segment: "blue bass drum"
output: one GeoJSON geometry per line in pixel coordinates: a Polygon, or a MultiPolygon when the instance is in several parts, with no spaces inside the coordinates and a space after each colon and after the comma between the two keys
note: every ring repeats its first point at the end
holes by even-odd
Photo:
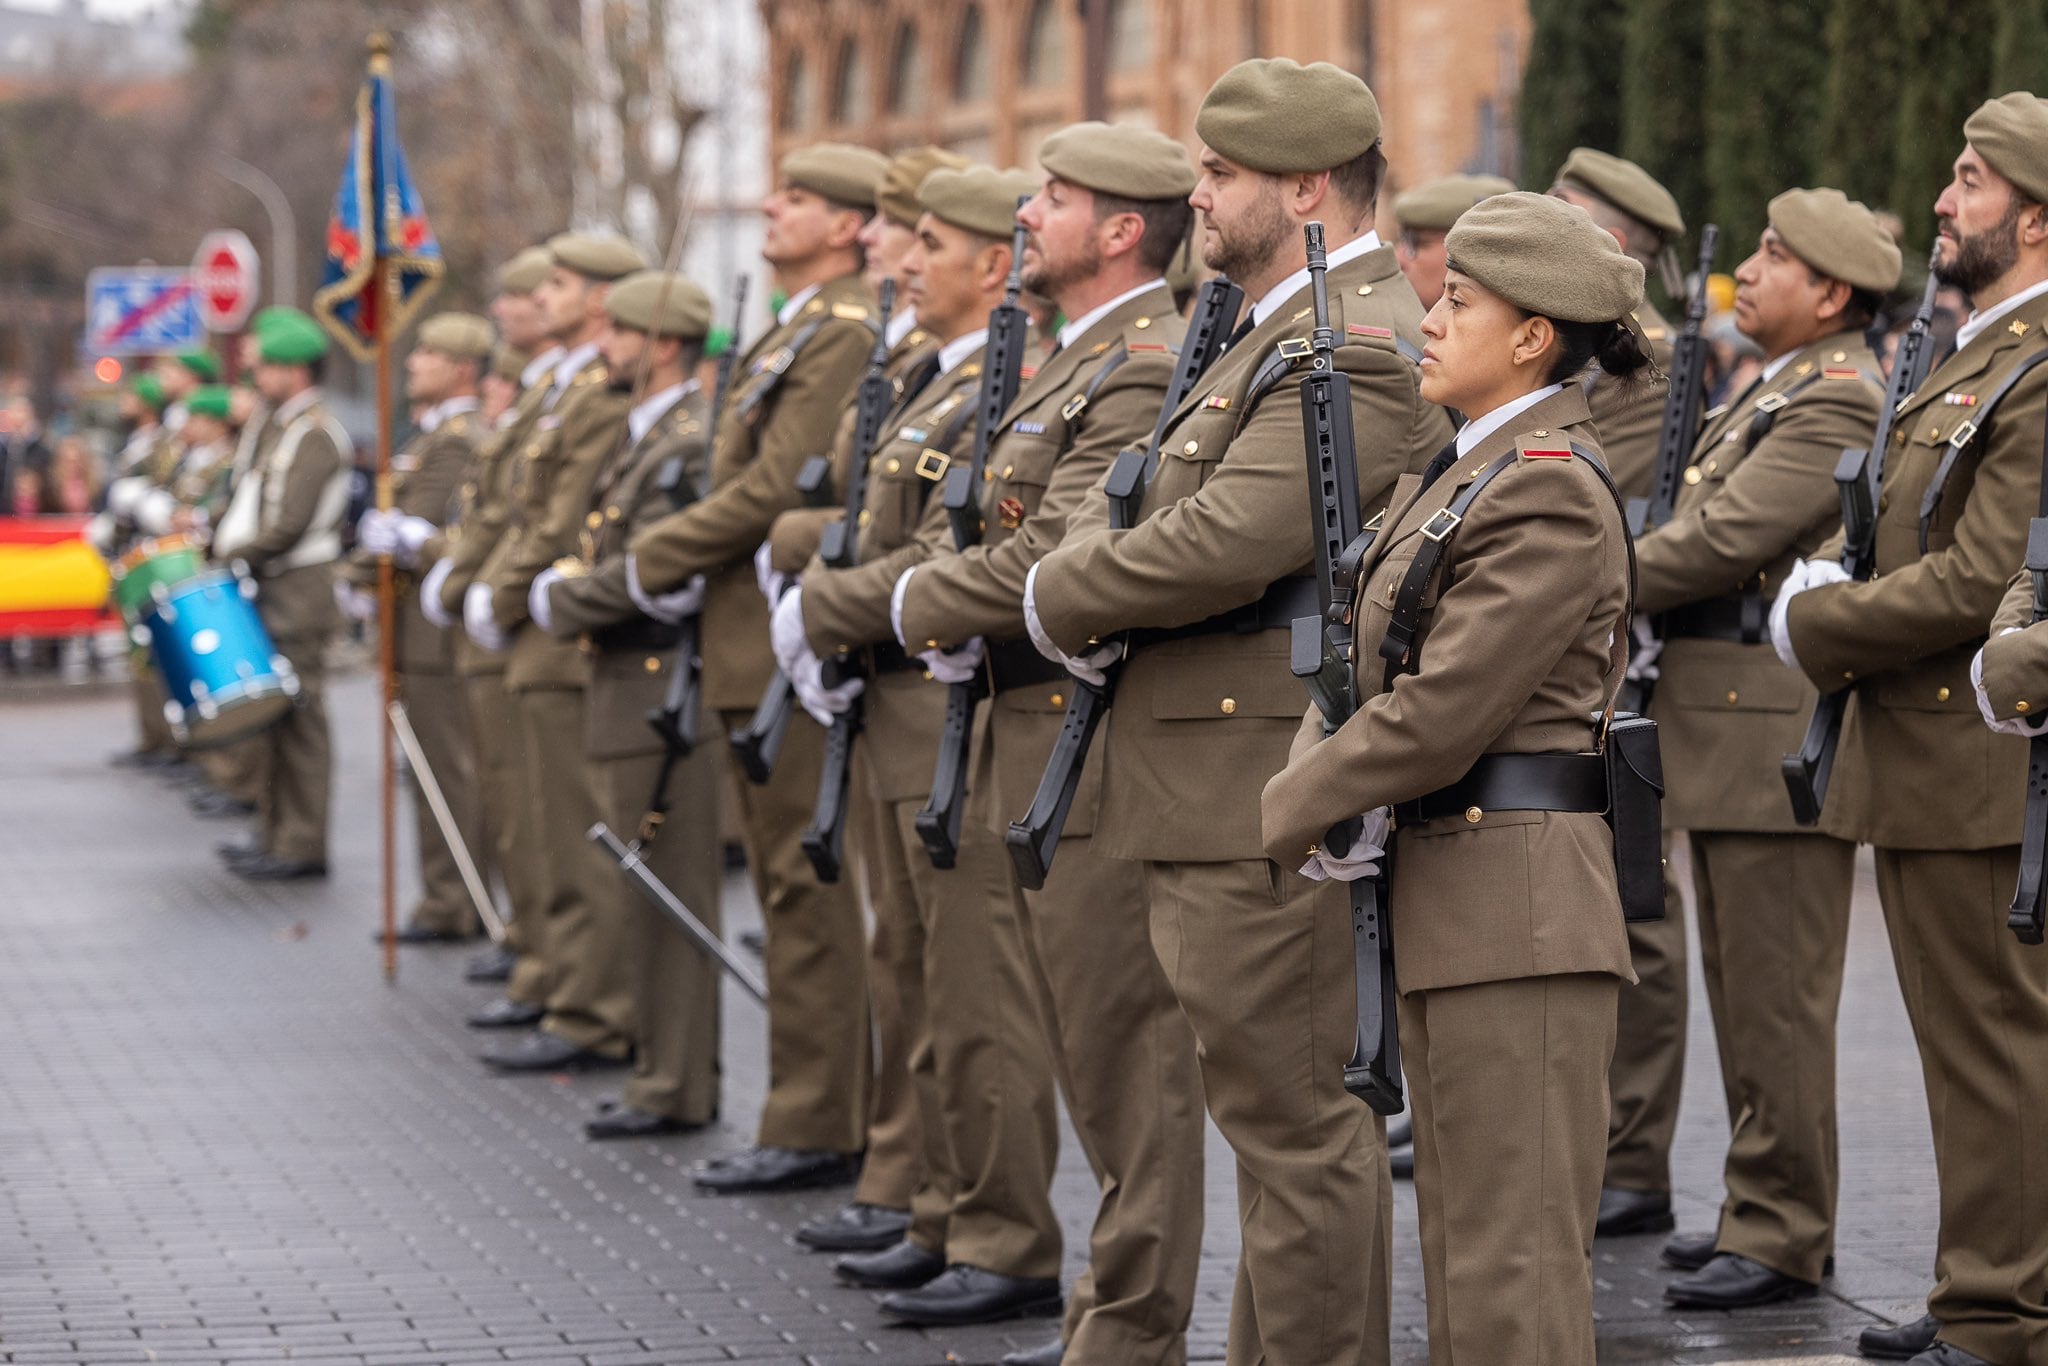
{"type": "Polygon", "coordinates": [[[166,714],[182,742],[200,749],[233,743],[277,724],[290,710],[300,687],[292,666],[276,649],[254,606],[255,584],[230,572],[216,569],[205,572],[162,595],[143,621],[168,694],[166,714]]]}

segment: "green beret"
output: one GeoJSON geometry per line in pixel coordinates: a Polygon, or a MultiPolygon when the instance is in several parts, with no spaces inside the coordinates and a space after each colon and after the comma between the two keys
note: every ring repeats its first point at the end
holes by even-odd
{"type": "Polygon", "coordinates": [[[460,359],[482,360],[490,355],[495,339],[495,331],[490,321],[476,314],[451,311],[433,315],[421,323],[415,345],[460,359]]]}
{"type": "Polygon", "coordinates": [[[154,374],[145,372],[135,377],[130,383],[129,389],[132,394],[151,409],[160,413],[166,405],[166,396],[161,383],[154,374]]]}
{"type": "Polygon", "coordinates": [[[1518,191],[1489,197],[1463,214],[1447,234],[1448,265],[1493,293],[1531,313],[1566,322],[1602,322],[1623,319],[1642,303],[1645,272],[1640,263],[1623,254],[1613,236],[1596,225],[1585,210],[1549,195],[1518,191]]]}
{"type": "Polygon", "coordinates": [[[219,361],[211,352],[201,349],[193,349],[178,354],[176,360],[178,364],[204,383],[214,383],[220,378],[221,370],[219,361]]]}
{"type": "Polygon", "coordinates": [[[280,309],[267,327],[259,332],[259,358],[263,363],[285,365],[308,365],[324,356],[328,349],[329,341],[326,333],[313,318],[295,309],[280,309]]]}
{"type": "Polygon", "coordinates": [[[197,389],[184,401],[188,414],[211,417],[224,422],[229,420],[231,391],[226,385],[210,384],[197,389]]]}
{"type": "Polygon", "coordinates": [[[876,208],[904,227],[914,227],[923,210],[917,192],[925,177],[939,168],[963,168],[971,164],[968,158],[936,146],[924,146],[900,153],[891,160],[875,191],[876,208]]]}
{"type": "Polygon", "coordinates": [[[248,331],[259,335],[267,330],[280,319],[297,315],[297,310],[285,306],[273,305],[259,310],[255,313],[249,325],[248,331]]]}
{"type": "Polygon", "coordinates": [[[1094,191],[1135,200],[1185,199],[1199,179],[1185,146],[1163,133],[1130,125],[1089,121],[1071,125],[1048,136],[1039,148],[1038,161],[1047,174],[1094,191]]]}
{"type": "Polygon", "coordinates": [[[1424,182],[1394,198],[1393,211],[1401,229],[1447,231],[1465,211],[1488,196],[1514,191],[1512,181],[1498,176],[1459,174],[1424,182]]]}
{"type": "Polygon", "coordinates": [[[646,263],[640,252],[622,237],[606,234],[567,232],[549,238],[547,245],[550,261],[596,281],[609,282],[644,268],[646,263]]]}
{"type": "Polygon", "coordinates": [[[605,298],[606,309],[612,320],[621,326],[650,334],[692,340],[704,337],[709,329],[712,309],[710,299],[703,289],[678,274],[653,270],[637,272],[616,282],[605,298]]]}
{"type": "Polygon", "coordinates": [[[520,380],[526,367],[533,357],[524,350],[500,341],[493,350],[489,367],[489,373],[499,378],[516,381],[520,380]]]}
{"type": "Polygon", "coordinates": [[[795,150],[784,156],[779,169],[782,182],[818,194],[836,203],[865,210],[874,210],[878,187],[888,168],[888,159],[872,149],[852,144],[824,142],[795,150]]]}
{"type": "Polygon", "coordinates": [[[1965,138],[1991,168],[2018,188],[2029,200],[2048,204],[2048,101],[2027,92],[2014,92],[1985,102],[1965,123],[1965,138]]]}
{"type": "Polygon", "coordinates": [[[1380,138],[1381,118],[1373,93],[1359,77],[1325,61],[1305,66],[1286,58],[1261,58],[1244,61],[1223,74],[1207,94],[1196,117],[1196,133],[1208,147],[1233,162],[1265,173],[1316,172],[1340,166],[1366,153],[1380,138]]]}
{"type": "Polygon", "coordinates": [[[548,247],[536,245],[522,250],[499,269],[497,287],[499,292],[509,294],[531,294],[546,279],[553,262],[548,247]]]}
{"type": "Polygon", "coordinates": [[[1012,235],[1019,199],[1035,194],[1040,185],[1036,176],[1021,170],[1002,171],[978,165],[960,169],[941,168],[929,174],[920,187],[919,197],[927,212],[950,225],[994,239],[1008,240],[1012,235]]]}
{"type": "Polygon", "coordinates": [[[702,353],[707,358],[716,359],[726,354],[733,346],[734,336],[732,329],[723,325],[713,325],[707,332],[702,353]]]}
{"type": "Polygon", "coordinates": [[[1683,237],[1685,230],[1684,220],[1674,197],[1642,167],[1633,162],[1596,149],[1581,147],[1572,150],[1557,175],[1555,183],[1596,197],[1663,235],[1667,241],[1683,237]]]}
{"type": "Polygon", "coordinates": [[[1813,270],[1855,287],[1881,294],[1889,292],[1898,283],[1903,256],[1896,242],[1864,204],[1849,200],[1839,189],[1791,189],[1770,200],[1767,212],[1769,223],[1787,247],[1813,270]]]}

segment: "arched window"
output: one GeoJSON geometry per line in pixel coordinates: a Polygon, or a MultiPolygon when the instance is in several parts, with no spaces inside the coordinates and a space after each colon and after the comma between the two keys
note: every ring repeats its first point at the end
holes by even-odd
{"type": "Polygon", "coordinates": [[[965,103],[986,99],[990,93],[988,46],[980,4],[969,4],[963,12],[956,48],[953,89],[955,98],[965,103]]]}
{"type": "Polygon", "coordinates": [[[1032,89],[1062,85],[1067,79],[1067,57],[1061,10],[1061,0],[1036,0],[1027,22],[1024,47],[1024,84],[1032,89]]]}
{"type": "Polygon", "coordinates": [[[842,124],[863,121],[872,107],[869,92],[867,65],[862,61],[857,41],[849,36],[841,41],[836,66],[833,112],[834,121],[842,124]]]}
{"type": "Polygon", "coordinates": [[[924,55],[918,33],[913,23],[905,21],[898,30],[892,56],[888,100],[889,112],[899,115],[918,115],[925,110],[927,77],[924,55]]]}
{"type": "Polygon", "coordinates": [[[1111,0],[1108,28],[1109,38],[1110,68],[1116,71],[1126,71],[1144,67],[1151,62],[1153,43],[1150,0],[1111,0]]]}
{"type": "Polygon", "coordinates": [[[815,119],[816,103],[814,78],[801,50],[790,55],[785,69],[783,87],[782,127],[787,131],[800,131],[810,126],[815,119]]]}

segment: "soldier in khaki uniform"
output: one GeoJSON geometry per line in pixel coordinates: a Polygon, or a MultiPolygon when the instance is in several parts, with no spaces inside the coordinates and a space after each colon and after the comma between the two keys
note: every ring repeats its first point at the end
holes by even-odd
{"type": "Polygon", "coordinates": [[[1389,846],[1396,853],[1390,895],[1402,1046],[1415,1123],[1416,1179],[1432,1362],[1594,1363],[1590,1250],[1600,1188],[1618,988],[1630,976],[1596,719],[1622,684],[1630,578],[1625,517],[1606,480],[1579,375],[1590,360],[1622,378],[1649,363],[1629,327],[1643,274],[1582,211],[1543,194],[1496,195],[1464,215],[1450,233],[1446,293],[1424,322],[1423,396],[1469,414],[1455,442],[1420,479],[1402,479],[1359,579],[1355,666],[1362,707],[1326,742],[1321,711],[1309,709],[1287,768],[1264,789],[1264,849],[1279,866],[1338,880],[1373,874],[1389,846]],[[1575,756],[1594,781],[1590,800],[1530,780],[1531,757],[1575,756]],[[1380,656],[1398,596],[1414,599],[1413,642],[1397,663],[1380,656]],[[1482,809],[1475,794],[1488,783],[1529,794],[1523,809],[1482,809]],[[1320,850],[1327,831],[1348,823],[1354,836],[1344,859],[1320,850]]]}
{"type": "Polygon", "coordinates": [[[291,310],[276,317],[260,335],[255,384],[271,408],[252,446],[251,466],[239,479],[211,543],[215,560],[244,562],[257,585],[259,612],[277,648],[294,666],[300,687],[295,707],[263,736],[267,757],[259,841],[229,858],[229,870],[246,879],[267,881],[325,877],[327,869],[327,817],[332,749],[323,698],[325,645],[337,622],[333,586],[342,519],[346,516],[352,442],[323,405],[319,379],[329,342],[317,322],[291,310]]]}
{"type": "MultiPolygon", "coordinates": [[[[2001,397],[2006,380],[2048,343],[2048,101],[2018,92],[1984,104],[1965,124],[1966,145],[1936,206],[1943,246],[1936,273],[1969,296],[1974,311],[1958,332],[1956,349],[1898,411],[1885,458],[1873,578],[1843,583],[1834,541],[1788,576],[1772,615],[1773,643],[1821,690],[1852,689],[1822,826],[1832,835],[1875,845],[1876,881],[1929,1096],[1941,1207],[1931,1312],[1938,1338],[1912,1360],[1922,1366],[1972,1366],[2048,1360],[2048,1180],[2040,1175],[2048,1094],[2048,952],[2020,945],[2002,924],[2019,865],[2027,748],[2017,737],[1986,732],[1974,706],[1969,667],[2024,552],[2029,514],[2038,504],[2043,423],[2048,420],[2048,370],[2035,369],[2001,397]]],[[[1998,716],[2017,714],[2018,700],[1998,689],[1998,716]]]]}
{"type": "Polygon", "coordinates": [[[1882,400],[1881,371],[1861,335],[1899,275],[1900,251],[1870,212],[1834,190],[1791,190],[1773,199],[1758,249],[1737,269],[1736,323],[1771,358],[1753,387],[1708,417],[1687,465],[1673,518],[1640,541],[1638,611],[1662,617],[1663,646],[1652,713],[1658,719],[1667,781],[1666,820],[1689,833],[1696,913],[1732,1131],[1719,1233],[1674,1240],[1665,1258],[1696,1270],[1667,1288],[1666,1299],[1679,1307],[1736,1308],[1812,1291],[1832,1253],[1837,1176],[1834,1034],[1848,934],[1855,845],[1796,827],[1779,768],[1780,755],[1798,749],[1817,694],[1768,652],[1767,603],[1786,572],[1840,526],[1840,504],[1833,474],[1843,448],[1868,444],[1882,400]]]}
{"type": "MultiPolygon", "coordinates": [[[[666,818],[644,825],[667,750],[646,719],[665,704],[682,632],[679,625],[642,616],[626,590],[624,548],[636,527],[668,514],[701,493],[708,477],[704,399],[693,373],[710,323],[711,303],[701,288],[675,274],[644,270],[621,279],[605,296],[610,325],[599,345],[612,389],[637,398],[626,417],[628,444],[605,460],[590,493],[577,553],[536,575],[528,597],[533,623],[558,638],[578,640],[591,663],[581,734],[607,824],[624,839],[643,838],[647,865],[715,935],[720,929],[719,772],[715,738],[700,743],[668,776],[666,818]]],[[[691,1131],[714,1121],[718,1112],[719,967],[615,873],[586,891],[614,903],[599,920],[600,952],[632,965],[618,986],[631,997],[619,1007],[634,1021],[635,1061],[621,1101],[603,1104],[585,1129],[591,1139],[638,1138],[691,1131]]]]}
{"type": "MultiPolygon", "coordinates": [[[[178,763],[179,757],[177,742],[164,710],[167,695],[147,649],[130,648],[130,664],[137,737],[135,746],[110,760],[119,767],[161,768],[178,763]]],[[[145,470],[162,430],[161,419],[167,400],[160,380],[152,373],[138,375],[120,394],[120,415],[131,425],[128,437],[111,462],[121,477],[131,477],[145,470]]],[[[97,517],[89,533],[104,556],[118,555],[128,547],[112,510],[97,517]]],[[[106,491],[111,509],[116,478],[106,491]]]]}
{"type": "MultiPolygon", "coordinates": [[[[484,432],[477,416],[476,382],[495,340],[490,322],[478,315],[450,312],[425,319],[406,361],[407,398],[421,407],[415,439],[393,457],[391,509],[366,511],[359,525],[357,549],[344,582],[343,609],[365,619],[374,611],[378,554],[392,555],[396,574],[394,639],[399,694],[465,847],[474,858],[484,851],[483,819],[471,725],[454,662],[454,641],[419,612],[418,576],[424,547],[437,536],[484,432]]],[[[455,857],[414,776],[412,781],[421,883],[421,899],[397,937],[411,944],[473,939],[482,929],[455,857]]]]}
{"type": "Polygon", "coordinates": [[[532,579],[556,560],[576,550],[598,470],[623,445],[629,396],[613,389],[597,345],[608,324],[603,302],[610,283],[642,267],[640,253],[620,237],[567,232],[549,240],[550,274],[534,292],[554,340],[565,352],[556,363],[549,392],[510,478],[513,519],[463,598],[464,626],[474,643],[507,653],[506,686],[513,696],[531,765],[525,781],[543,888],[537,936],[548,979],[543,1017],[530,1034],[481,1055],[494,1069],[529,1072],[623,1064],[631,1047],[629,969],[604,921],[614,911],[616,870],[585,836],[603,812],[580,739],[589,664],[573,644],[529,627],[527,605],[532,579]]]}
{"type": "Polygon", "coordinates": [[[855,1284],[902,1290],[882,1301],[883,1313],[913,1322],[962,1322],[1003,1318],[1058,1306],[1061,1232],[1047,1193],[1058,1154],[1051,1072],[1035,1027],[1022,932],[1008,893],[1008,858],[993,831],[964,821],[955,866],[945,874],[934,868],[912,821],[931,789],[947,695],[892,638],[890,593],[905,565],[918,555],[919,523],[945,517],[935,493],[953,461],[967,459],[974,439],[990,310],[1000,303],[1011,264],[1008,238],[1019,198],[1037,187],[1029,174],[975,167],[932,171],[919,188],[925,212],[904,267],[909,303],[942,346],[889,418],[873,456],[853,567],[835,571],[816,560],[773,612],[771,631],[779,662],[812,713],[826,719],[864,685],[863,749],[878,831],[896,842],[873,847],[877,864],[910,886],[924,951],[899,988],[902,997],[922,999],[931,1069],[918,1078],[927,1170],[940,1173],[950,1197],[937,1219],[913,1219],[901,1243],[877,1252],[843,1257],[834,1269],[855,1284]],[[873,678],[827,692],[817,681],[820,657],[847,657],[863,654],[873,678]]]}
{"type": "Polygon", "coordinates": [[[1394,197],[1392,207],[1398,230],[1395,245],[1398,266],[1425,309],[1433,307],[1442,292],[1446,267],[1445,236],[1460,215],[1488,196],[1514,190],[1512,181],[1493,175],[1457,174],[1425,182],[1394,197]]]}
{"type": "Polygon", "coordinates": [[[1259,788],[1284,765],[1302,703],[1289,667],[1289,623],[1315,611],[1310,510],[1299,397],[1311,324],[1303,223],[1326,222],[1337,366],[1350,376],[1358,448],[1361,506],[1378,509],[1401,471],[1421,468],[1450,435],[1448,418],[1418,395],[1419,305],[1372,226],[1382,159],[1377,105],[1362,81],[1332,66],[1275,59],[1244,62],[1220,78],[1197,115],[1204,174],[1190,200],[1203,219],[1205,262],[1243,286],[1251,303],[1232,345],[1173,416],[1135,528],[1108,530],[1106,499],[1084,499],[1070,517],[1067,535],[1027,576],[1024,619],[1035,643],[1097,677],[1115,648],[1095,643],[1135,627],[1099,758],[1104,770],[1094,838],[1099,853],[1143,861],[1154,947],[1197,1038],[1209,1112],[1236,1153],[1243,1248],[1232,1305],[1230,1362],[1386,1361],[1391,1190],[1377,1117],[1341,1089],[1355,1024],[1348,907],[1341,893],[1276,870],[1256,840],[1259,788]]]}
{"type": "MultiPolygon", "coordinates": [[[[764,210],[768,224],[762,253],[785,300],[772,327],[749,349],[721,414],[708,496],[640,532],[630,544],[629,582],[644,610],[705,575],[706,704],[727,726],[744,726],[773,673],[764,603],[751,562],[778,514],[800,501],[794,479],[805,458],[826,452],[872,346],[874,301],[860,274],[859,238],[887,160],[865,148],[823,143],[786,155],[764,210]]],[[[770,1087],[754,1146],[716,1161],[694,1174],[698,1184],[721,1192],[833,1184],[849,1179],[863,1141],[870,1056],[860,909],[849,885],[821,885],[798,843],[817,794],[824,732],[801,716],[793,719],[772,778],[765,786],[738,784],[742,836],[766,925],[765,964],[769,983],[770,1087]]]]}
{"type": "MultiPolygon", "coordinates": [[[[1149,441],[1185,330],[1162,272],[1182,251],[1192,221],[1186,197],[1197,179],[1185,149],[1164,134],[1086,122],[1052,134],[1037,152],[1049,182],[1019,215],[1031,232],[1024,284],[1052,299],[1066,319],[1057,350],[1021,389],[990,452],[982,544],[955,555],[943,519],[927,518],[920,540],[927,555],[895,589],[898,643],[923,654],[936,675],[957,678],[962,667],[988,667],[993,687],[967,819],[1002,831],[1028,807],[1062,720],[1072,679],[1030,647],[1021,611],[1022,584],[1032,564],[1062,536],[1072,512],[1099,492],[1108,467],[1120,450],[1149,441]]],[[[1100,763],[1087,765],[1045,888],[1030,893],[1005,880],[1025,935],[1038,1014],[1070,1114],[1100,1187],[1087,1271],[1070,1294],[1063,1332],[1044,1347],[1005,1359],[1020,1362],[1176,1362],[1184,1357],[1183,1329],[1191,1313],[1202,1223],[1202,1114],[1192,1035],[1151,946],[1141,867],[1096,853],[1091,835],[1100,793],[1100,763]]]]}

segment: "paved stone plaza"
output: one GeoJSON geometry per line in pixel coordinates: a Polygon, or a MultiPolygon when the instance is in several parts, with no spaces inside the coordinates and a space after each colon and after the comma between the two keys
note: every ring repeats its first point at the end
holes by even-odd
{"type": "MultiPolygon", "coordinates": [[[[501,1079],[485,1074],[461,1017],[488,992],[460,981],[461,949],[408,949],[395,987],[379,977],[372,684],[361,672],[337,680],[331,701],[339,755],[333,878],[326,884],[250,887],[222,873],[211,847],[235,829],[193,819],[167,784],[105,764],[131,737],[124,692],[0,693],[0,1361],[15,1363],[578,1363],[983,1363],[1045,1336],[1052,1320],[943,1333],[885,1328],[869,1293],[842,1288],[789,1231],[844,1192],[736,1199],[701,1197],[686,1178],[692,1163],[746,1141],[760,1099],[764,1044],[756,1006],[728,991],[725,1124],[688,1138],[624,1145],[587,1145],[579,1124],[615,1077],[501,1079]]],[[[1932,1265],[1935,1192],[1920,1080],[1866,866],[1859,891],[1842,1032],[1843,1189],[1838,1274],[1817,1298],[1738,1316],[1665,1311],[1655,1236],[1597,1246],[1603,1362],[1843,1361],[1858,1327],[1919,1313],[1932,1265]]],[[[1697,991],[1679,1166],[1681,1227],[1705,1228],[1717,1203],[1725,1123],[1703,995],[1697,991]]],[[[1191,1358],[1220,1362],[1237,1244],[1229,1151],[1211,1131],[1203,1290],[1190,1337],[1191,1358]]],[[[1397,1195],[1394,1360],[1422,1363],[1425,1318],[1411,1198],[1397,1195]]],[[[1069,1134],[1056,1195],[1067,1224],[1070,1274],[1083,1252],[1092,1181],[1069,1134]]],[[[757,921],[743,878],[728,882],[729,933],[757,921]]]]}

